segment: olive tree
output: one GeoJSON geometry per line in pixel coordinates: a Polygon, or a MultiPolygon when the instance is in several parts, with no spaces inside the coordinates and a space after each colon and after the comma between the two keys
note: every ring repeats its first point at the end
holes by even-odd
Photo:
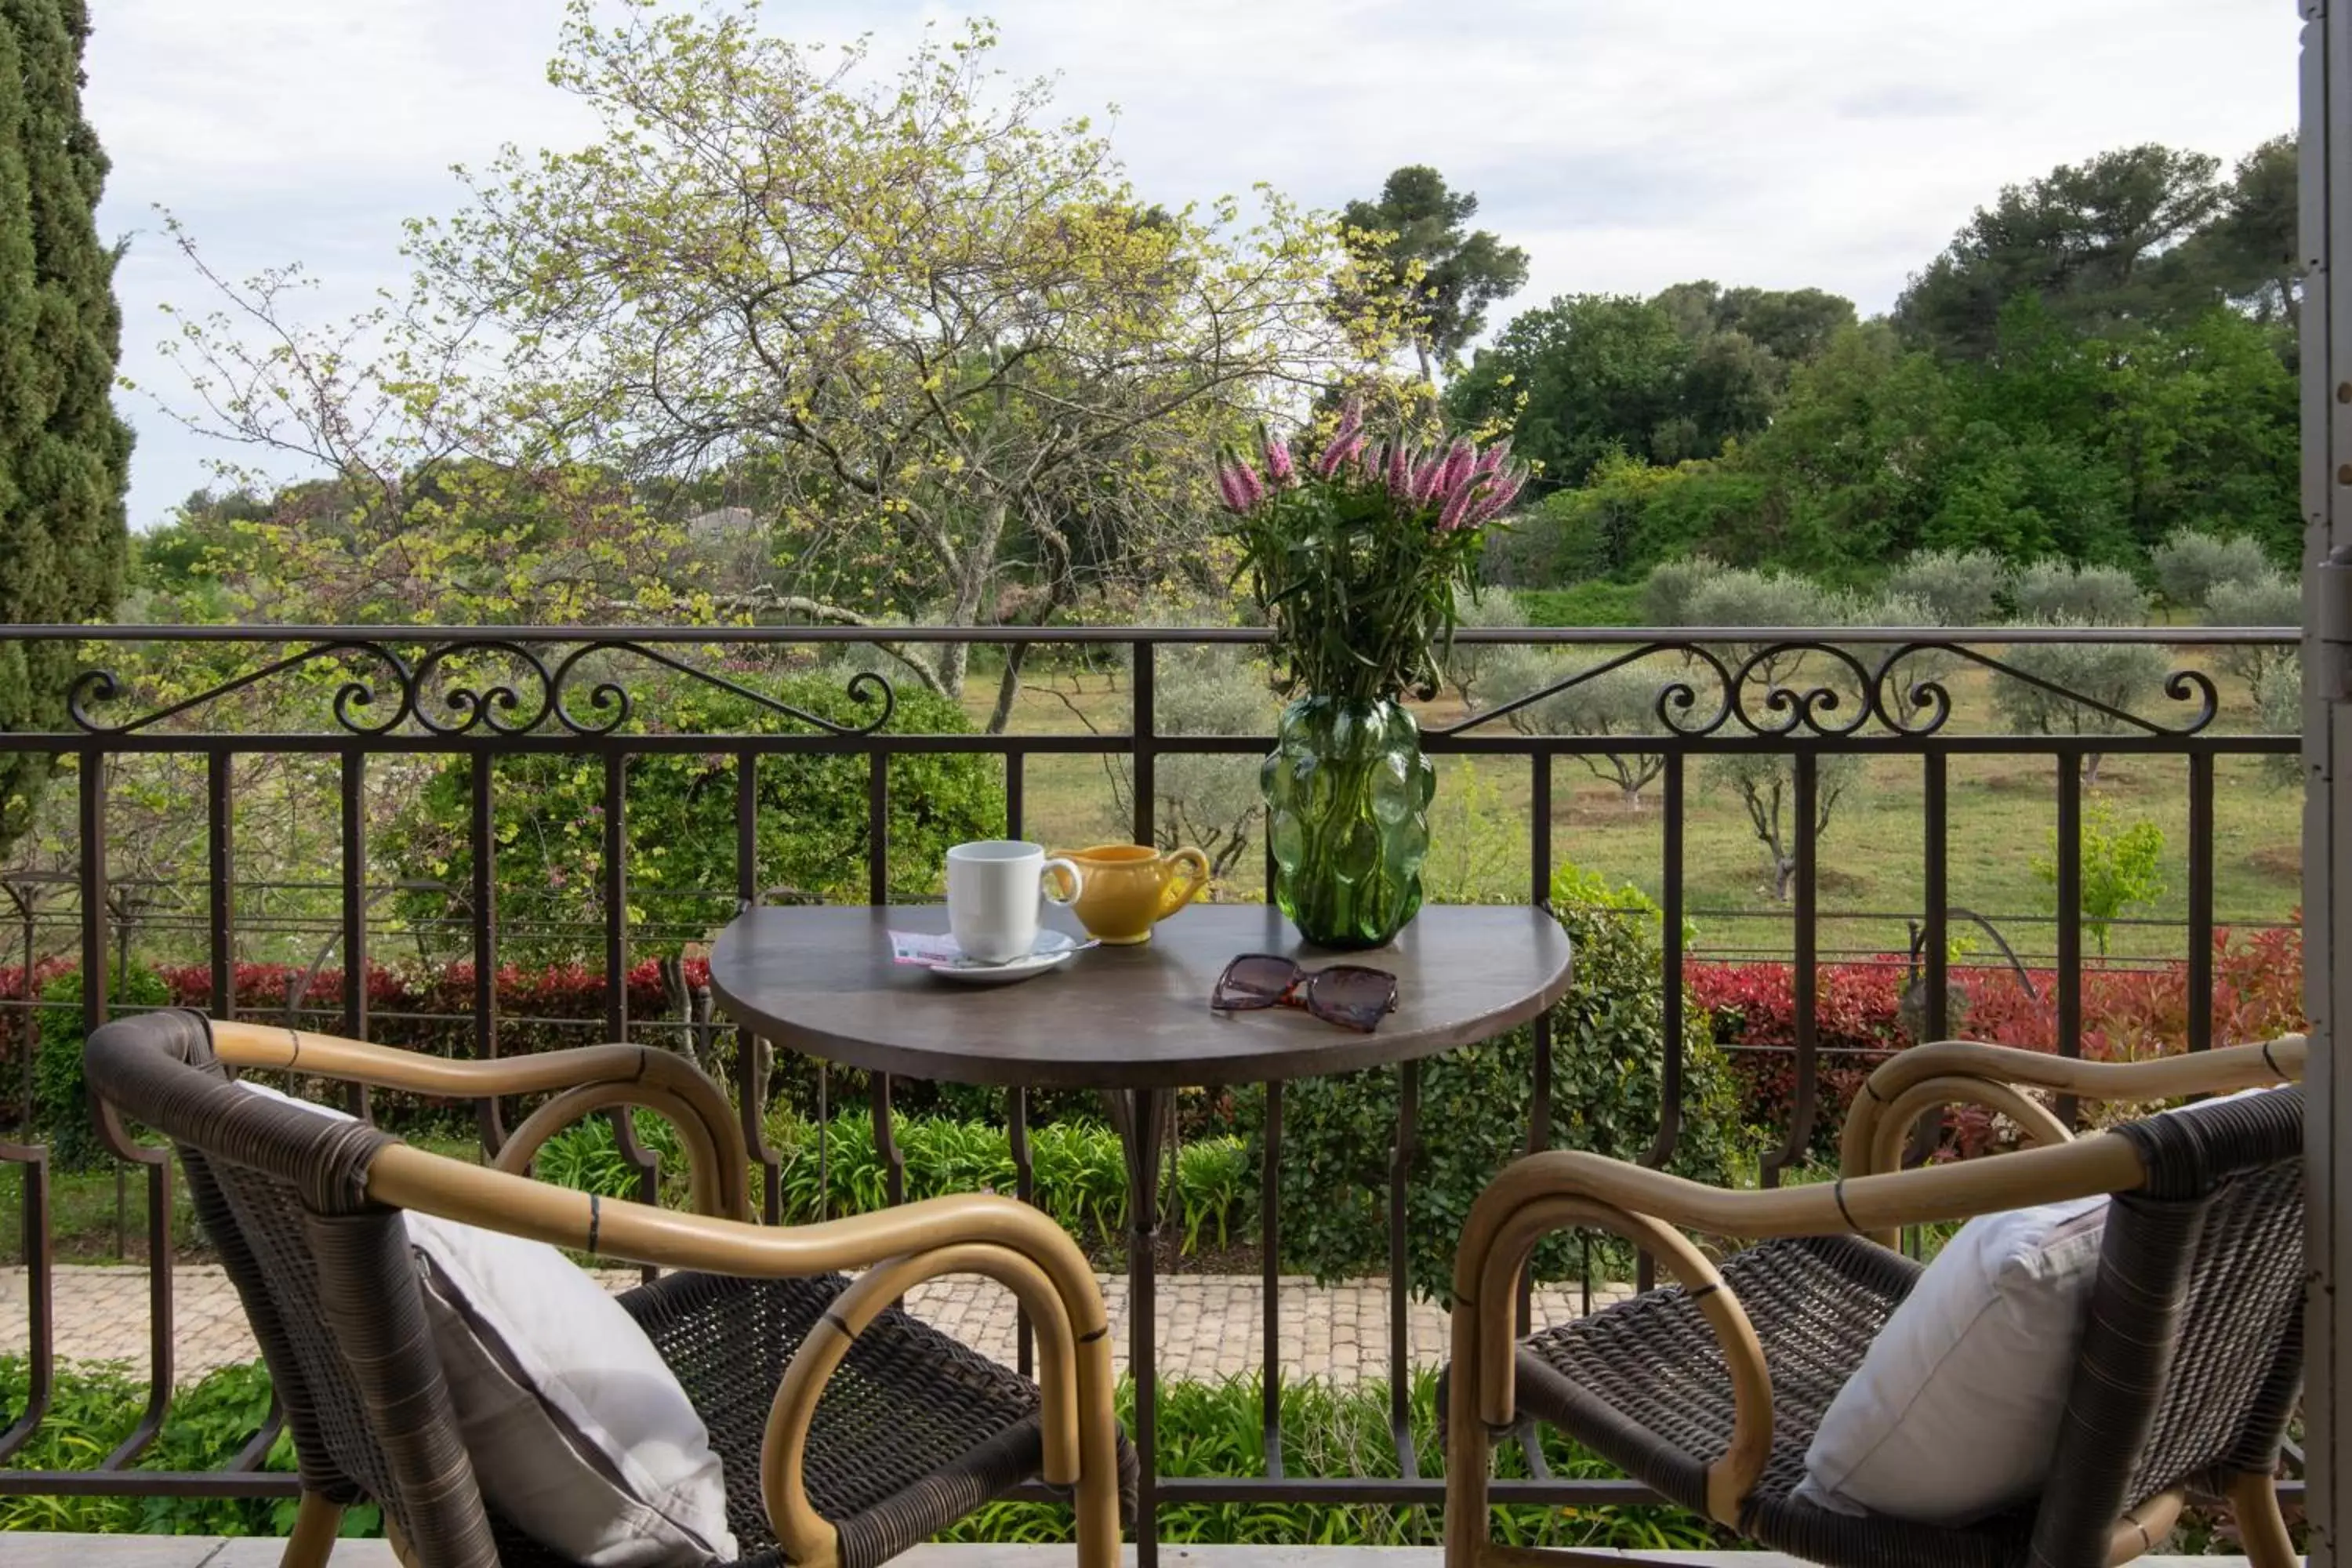
{"type": "MultiPolygon", "coordinates": [[[[1514,650],[1510,645],[1456,641],[1446,654],[1444,661],[1446,677],[1455,686],[1466,708],[1477,710],[1498,661],[1514,650]]],[[[1509,629],[1528,626],[1528,618],[1517,595],[1505,588],[1486,587],[1475,593],[1456,587],[1456,629],[1509,629]]]]}
{"type": "MultiPolygon", "coordinates": [[[[1863,780],[1859,757],[1828,753],[1818,760],[1812,820],[1801,826],[1794,757],[1759,751],[1712,755],[1705,765],[1707,779],[1736,795],[1765,854],[1769,892],[1776,901],[1788,901],[1795,886],[1800,833],[1810,832],[1815,843],[1827,834],[1837,807],[1852,797],[1863,780]]],[[[1771,627],[1826,635],[1853,619],[1856,605],[1802,577],[1717,568],[1689,593],[1683,613],[1689,627],[1771,627]]],[[[1744,669],[1749,678],[1726,697],[1751,714],[1771,717],[1770,693],[1781,692],[1823,717],[1865,700],[1850,667],[1832,654],[1805,646],[1802,635],[1788,639],[1798,646],[1734,640],[1701,644],[1737,678],[1744,669]]]]}
{"type": "Polygon", "coordinates": [[[2037,563],[2020,571],[2012,581],[2011,593],[2021,621],[2054,622],[2062,620],[2083,626],[2143,626],[2148,623],[2148,596],[2130,574],[2114,567],[2053,562],[2037,563]]]}
{"type": "MultiPolygon", "coordinates": [[[[1619,666],[1557,690],[1548,690],[1593,663],[1592,656],[1575,658],[1535,647],[1506,649],[1496,660],[1488,682],[1491,702],[1499,708],[1538,693],[1533,701],[1507,712],[1507,721],[1517,731],[1528,736],[1560,735],[1597,738],[1652,736],[1661,731],[1656,705],[1664,677],[1635,663],[1619,666]]],[[[1597,777],[1616,786],[1628,809],[1641,809],[1643,790],[1664,770],[1664,753],[1654,751],[1612,751],[1574,752],[1575,758],[1597,777]]]]}
{"type": "Polygon", "coordinates": [[[1644,624],[1657,627],[1680,626],[1694,624],[1690,616],[1691,600],[1703,585],[1727,570],[1704,555],[1662,563],[1652,569],[1642,584],[1641,611],[1644,624]]]}
{"type": "MultiPolygon", "coordinates": [[[[2015,733],[2059,736],[2094,736],[2123,733],[2133,728],[2115,713],[2137,713],[2159,694],[2170,665],[2165,649],[2157,645],[2073,641],[2013,645],[2006,653],[2005,663],[2027,679],[2003,678],[1995,685],[1995,700],[2015,733]]],[[[2084,782],[2096,784],[2103,757],[2093,750],[2083,756],[2084,782]]],[[[2087,629],[2080,620],[2057,618],[2032,624],[2060,628],[2087,629]]]]}
{"type": "MultiPolygon", "coordinates": [[[[1153,768],[1154,840],[1163,850],[1192,845],[1208,856],[1213,876],[1223,878],[1240,865],[1261,832],[1265,805],[1258,780],[1260,756],[1163,749],[1153,768]]],[[[1157,647],[1153,662],[1155,728],[1176,749],[1183,737],[1270,736],[1281,712],[1267,665],[1257,649],[1237,644],[1169,644],[1157,647]]],[[[1188,596],[1146,594],[1132,607],[1134,624],[1175,627],[1212,627],[1233,624],[1229,608],[1188,596]]],[[[1105,831],[1124,838],[1133,819],[1134,782],[1131,760],[1122,753],[1103,758],[1110,804],[1105,831]]],[[[1095,721],[1073,709],[1090,730],[1095,721]]],[[[1118,652],[1122,668],[1129,656],[1123,646],[1118,652]]]]}
{"type": "MultiPolygon", "coordinates": [[[[2205,599],[2205,619],[2210,626],[2257,627],[2299,626],[2303,616],[2301,585],[2283,574],[2266,567],[2258,575],[2216,583],[2205,599]]],[[[2300,648],[2292,645],[2234,647],[2217,649],[2216,663],[2243,682],[2255,712],[2265,712],[2272,686],[2284,683],[2300,694],[2300,648]]]]}
{"type": "Polygon", "coordinates": [[[2225,586],[2257,582],[2276,573],[2258,542],[2244,536],[2221,537],[2184,528],[2174,531],[2153,552],[2152,559],[2159,588],[2172,604],[2191,610],[2209,610],[2213,593],[2225,586]]]}
{"type": "Polygon", "coordinates": [[[2000,600],[2009,576],[2009,566],[1990,551],[1924,551],[1909,555],[1890,573],[1883,586],[1889,597],[1914,602],[1926,609],[1926,618],[1916,624],[1941,626],[1974,626],[1992,624],[1998,616],[2000,600]]]}

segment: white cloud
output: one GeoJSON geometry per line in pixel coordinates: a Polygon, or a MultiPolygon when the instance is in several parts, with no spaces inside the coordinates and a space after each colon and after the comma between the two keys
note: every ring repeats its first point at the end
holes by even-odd
{"type": "MultiPolygon", "coordinates": [[[[1465,0],[1449,9],[1407,0],[995,0],[1010,70],[1060,73],[1063,107],[1089,114],[1116,102],[1115,141],[1139,186],[1157,200],[1205,197],[1265,181],[1317,205],[1370,192],[1394,165],[1425,161],[1482,195],[1481,221],[1532,253],[1527,305],[1569,290],[1649,291],[1684,278],[1834,289],[1877,310],[1997,188],[2109,147],[2152,140],[2232,157],[2294,121],[2297,16],[2288,0],[1977,0],[1964,6],[1893,5],[1875,0],[1465,0]]],[[[557,0],[97,0],[87,105],[116,165],[100,224],[109,235],[140,230],[121,274],[127,373],[167,391],[156,305],[198,299],[194,281],[154,230],[150,204],[172,206],[229,272],[299,258],[320,277],[320,310],[350,310],[401,279],[399,222],[452,203],[449,163],[484,163],[502,142],[570,144],[584,134],[584,116],[543,79],[562,10],[557,0]]],[[[927,20],[952,26],[962,13],[936,5],[770,0],[767,26],[813,42],[873,31],[886,64],[927,20]]],[[[135,402],[134,523],[145,527],[204,477],[205,445],[135,402]]]]}

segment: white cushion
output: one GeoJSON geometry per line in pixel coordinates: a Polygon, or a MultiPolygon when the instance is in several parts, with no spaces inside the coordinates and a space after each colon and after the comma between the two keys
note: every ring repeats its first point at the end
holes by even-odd
{"type": "Polygon", "coordinates": [[[1977,1520],[2037,1495],[2052,1455],[2099,1260],[2107,1200],[2103,1196],[1977,1217],[1968,1222],[1928,1266],[1825,1413],[1806,1457],[1806,1475],[1796,1494],[1834,1511],[1876,1513],[1951,1526],[1977,1520]]]}
{"type": "MultiPolygon", "coordinates": [[[[469,1457],[485,1499],[526,1533],[591,1568],[683,1568],[737,1557],[738,1545],[727,1524],[723,1475],[702,1420],[642,1329],[588,1274],[545,1244],[411,1211],[404,1218],[421,1263],[424,1303],[469,1457]]],[[[246,1089],[339,1120],[345,1115],[247,1082],[246,1089]]]]}
{"type": "Polygon", "coordinates": [[[1806,1454],[1805,1475],[1795,1494],[1834,1512],[1877,1513],[1928,1523],[1958,1526],[2037,1497],[2050,1465],[2098,1270],[2108,1199],[2096,1197],[1979,1216],[1968,1222],[1929,1264],[1830,1405],[1806,1454]]]}

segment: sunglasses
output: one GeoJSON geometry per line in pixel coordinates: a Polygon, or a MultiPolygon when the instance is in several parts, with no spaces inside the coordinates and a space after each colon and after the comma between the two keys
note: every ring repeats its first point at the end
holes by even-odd
{"type": "Polygon", "coordinates": [[[1249,953],[1234,959],[1222,973],[1212,994],[1212,1010],[1227,1013],[1293,1005],[1325,1022],[1365,1033],[1374,1032],[1384,1016],[1398,1005],[1398,981],[1385,971],[1340,963],[1310,972],[1286,956],[1249,953]]]}

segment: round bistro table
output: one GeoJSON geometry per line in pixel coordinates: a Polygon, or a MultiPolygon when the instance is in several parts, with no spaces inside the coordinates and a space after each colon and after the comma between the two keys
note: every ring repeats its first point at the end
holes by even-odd
{"type": "MultiPolygon", "coordinates": [[[[1056,970],[1014,984],[977,987],[894,963],[887,931],[945,932],[943,905],[898,907],[768,907],[746,910],[719,935],[709,960],[712,990],[737,1024],[752,1036],[874,1073],[993,1087],[1087,1089],[1104,1093],[1123,1142],[1129,1176],[1130,1352],[1141,1481],[1137,1533],[1142,1568],[1153,1562],[1156,1436],[1154,1244],[1160,1221],[1157,1181],[1168,1096],[1181,1087],[1266,1083],[1412,1061],[1490,1038],[1542,1015],[1569,987],[1570,947],[1558,921],[1534,907],[1430,906],[1387,948],[1342,955],[1307,950],[1278,910],[1261,905],[1197,905],[1160,924],[1145,945],[1092,948],[1056,970]],[[1254,952],[1293,956],[1308,968],[1346,962],[1388,970],[1399,980],[1398,1006],[1371,1035],[1331,1026],[1292,1007],[1218,1016],[1207,1006],[1216,977],[1234,957],[1254,952]]],[[[1076,934],[1074,920],[1055,910],[1047,923],[1076,934]]],[[[875,1097],[877,1117],[887,1118],[887,1089],[875,1097]]]]}

